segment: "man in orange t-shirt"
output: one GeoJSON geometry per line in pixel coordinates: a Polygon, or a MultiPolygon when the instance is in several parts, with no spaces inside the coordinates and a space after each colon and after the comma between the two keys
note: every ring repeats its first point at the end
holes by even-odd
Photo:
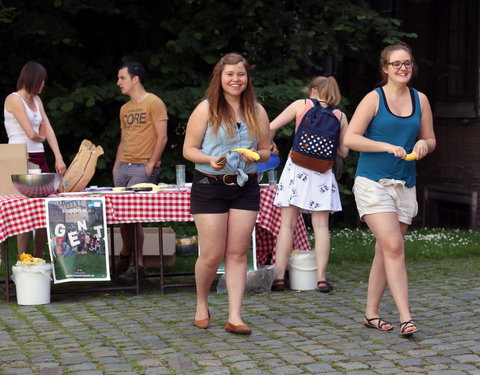
{"type": "MultiPolygon", "coordinates": [[[[121,138],[117,151],[113,171],[114,185],[121,187],[126,187],[141,183],[155,183],[159,174],[161,159],[167,140],[167,124],[168,118],[167,109],[163,101],[155,95],[146,91],[144,87],[145,70],[141,64],[133,62],[127,62],[121,66],[118,72],[118,78],[117,85],[122,93],[129,96],[130,100],[121,107],[120,115],[121,138]]],[[[116,275],[124,274],[128,269],[133,248],[133,230],[136,230],[137,238],[137,248],[139,271],[140,275],[144,275],[143,258],[143,248],[144,236],[143,229],[140,223],[124,224],[120,226],[123,244],[119,262],[116,268],[116,275]]],[[[127,272],[128,276],[133,272],[127,272]]]]}

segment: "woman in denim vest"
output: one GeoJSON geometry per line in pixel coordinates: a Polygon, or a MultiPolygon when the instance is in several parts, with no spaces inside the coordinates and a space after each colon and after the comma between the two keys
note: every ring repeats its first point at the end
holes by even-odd
{"type": "Polygon", "coordinates": [[[208,308],[208,294],[220,263],[225,259],[225,270],[229,304],[229,315],[225,330],[229,332],[241,334],[250,334],[251,330],[241,319],[241,309],[246,281],[247,253],[260,202],[260,191],[257,178],[255,161],[267,161],[270,155],[269,132],[269,122],[267,114],[263,107],[256,101],[249,73],[248,62],[238,54],[231,53],[224,56],[215,66],[205,99],[196,107],[188,122],[183,152],[185,158],[195,163],[195,167],[191,195],[191,210],[199,236],[200,252],[195,268],[197,295],[197,305],[194,321],[195,326],[205,329],[210,326],[210,314],[208,308]],[[228,152],[239,148],[255,150],[261,158],[256,160],[244,152],[228,152]]]}

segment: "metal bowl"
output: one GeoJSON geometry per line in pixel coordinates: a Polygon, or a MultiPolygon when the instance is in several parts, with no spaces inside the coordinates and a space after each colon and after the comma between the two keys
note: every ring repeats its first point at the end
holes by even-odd
{"type": "Polygon", "coordinates": [[[62,175],[59,173],[42,173],[40,174],[17,174],[11,175],[12,182],[15,188],[22,194],[30,198],[45,197],[56,191],[59,187],[62,180],[62,175]]]}

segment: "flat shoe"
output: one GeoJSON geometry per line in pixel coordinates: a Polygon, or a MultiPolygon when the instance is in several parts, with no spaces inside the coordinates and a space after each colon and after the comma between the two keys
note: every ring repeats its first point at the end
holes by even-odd
{"type": "Polygon", "coordinates": [[[400,332],[401,336],[406,337],[408,337],[420,331],[420,330],[413,321],[414,320],[410,320],[408,321],[407,321],[400,323],[400,332]],[[406,332],[407,327],[408,328],[415,328],[411,331],[406,332]]]}
{"type": "Polygon", "coordinates": [[[208,310],[208,318],[204,319],[202,319],[198,320],[194,319],[194,325],[199,328],[204,329],[205,329],[209,328],[210,324],[210,314],[208,310]]]}
{"type": "Polygon", "coordinates": [[[365,315],[364,318],[367,323],[364,322],[364,325],[369,328],[373,328],[382,331],[389,331],[393,329],[393,325],[390,323],[386,321],[382,320],[382,318],[381,317],[368,319],[365,315]],[[391,327],[387,329],[382,328],[386,325],[391,325],[391,327]],[[376,324],[372,323],[373,321],[377,321],[378,319],[378,323],[376,324]]]}
{"type": "Polygon", "coordinates": [[[252,333],[252,329],[245,325],[234,325],[227,321],[225,328],[225,331],[236,334],[239,334],[248,335],[252,333]]]}

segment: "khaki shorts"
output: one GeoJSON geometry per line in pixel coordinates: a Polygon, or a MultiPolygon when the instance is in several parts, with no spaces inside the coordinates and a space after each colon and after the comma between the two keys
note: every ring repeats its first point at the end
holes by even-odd
{"type": "Polygon", "coordinates": [[[416,187],[405,187],[404,181],[389,179],[382,179],[377,182],[361,176],[356,176],[353,190],[358,211],[362,222],[364,215],[387,212],[392,212],[397,213],[400,222],[411,225],[413,217],[417,216],[418,208],[418,204],[416,198],[416,187]]]}

